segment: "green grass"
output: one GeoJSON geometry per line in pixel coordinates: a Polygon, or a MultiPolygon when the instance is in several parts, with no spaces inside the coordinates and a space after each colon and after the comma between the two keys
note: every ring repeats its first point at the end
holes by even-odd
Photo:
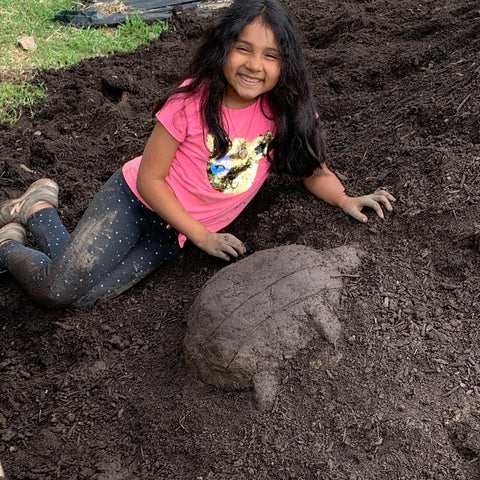
{"type": "Polygon", "coordinates": [[[25,109],[32,115],[33,108],[36,102],[44,99],[47,95],[46,89],[42,86],[36,86],[24,81],[19,83],[3,82],[0,85],[0,121],[14,124],[19,118],[20,113],[19,108],[21,106],[25,109]]]}
{"type": "Polygon", "coordinates": [[[0,123],[16,123],[21,111],[31,113],[35,102],[46,97],[47,93],[43,86],[34,86],[29,82],[36,70],[65,67],[89,57],[111,54],[120,51],[132,51],[140,45],[158,37],[168,26],[165,21],[147,25],[138,17],[132,17],[124,24],[116,28],[94,28],[80,29],[70,26],[65,27],[51,20],[59,10],[72,10],[76,2],[71,0],[0,0],[0,123]],[[24,35],[32,36],[38,48],[32,51],[25,51],[19,47],[17,38],[24,35]]]}

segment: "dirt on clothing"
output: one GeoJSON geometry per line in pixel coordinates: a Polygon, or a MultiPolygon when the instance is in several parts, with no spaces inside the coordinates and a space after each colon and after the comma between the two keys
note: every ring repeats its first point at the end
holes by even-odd
{"type": "MultiPolygon", "coordinates": [[[[256,410],[251,391],[223,392],[201,384],[185,367],[183,347],[187,313],[205,281],[226,264],[188,244],[179,258],[114,300],[84,309],[52,310],[33,304],[8,273],[0,277],[0,459],[9,479],[121,480],[142,479],[202,480],[293,479],[358,480],[398,479],[471,480],[480,478],[480,357],[478,325],[480,316],[480,2],[468,0],[394,1],[294,0],[287,2],[302,33],[332,168],[341,176],[350,194],[369,193],[382,185],[397,197],[395,211],[382,221],[369,211],[370,222],[363,225],[310,195],[297,178],[271,177],[256,198],[227,230],[245,241],[249,253],[286,244],[301,244],[321,250],[356,243],[368,254],[357,271],[346,278],[339,315],[344,330],[335,351],[323,352],[316,342],[283,363],[279,394],[271,411],[256,410]],[[336,357],[336,363],[322,364],[323,353],[336,357]]],[[[176,30],[133,53],[89,60],[66,70],[46,72],[37,78],[49,88],[48,102],[31,121],[26,113],[16,127],[0,125],[0,199],[16,196],[33,181],[47,175],[60,185],[60,215],[71,230],[100,186],[124,162],[141,153],[153,126],[151,108],[181,72],[207,22],[186,11],[172,19],[176,30]]]]}

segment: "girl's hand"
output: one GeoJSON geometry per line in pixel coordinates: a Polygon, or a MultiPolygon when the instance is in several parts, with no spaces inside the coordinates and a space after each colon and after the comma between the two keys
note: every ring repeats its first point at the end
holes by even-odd
{"type": "Polygon", "coordinates": [[[365,224],[368,220],[366,215],[361,212],[364,207],[372,208],[381,219],[384,219],[384,215],[382,205],[390,213],[393,209],[391,203],[396,200],[391,194],[384,190],[378,189],[373,193],[368,195],[357,197],[353,197],[345,196],[339,206],[347,214],[365,224]]]}
{"type": "Polygon", "coordinates": [[[201,241],[196,243],[198,247],[205,251],[211,255],[228,261],[233,257],[237,258],[238,256],[246,253],[246,247],[240,240],[233,235],[226,233],[217,233],[209,232],[201,241]]]}

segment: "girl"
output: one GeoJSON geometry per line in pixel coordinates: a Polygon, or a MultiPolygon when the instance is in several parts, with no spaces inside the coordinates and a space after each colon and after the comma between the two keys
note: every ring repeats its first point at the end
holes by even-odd
{"type": "Polygon", "coordinates": [[[382,205],[390,212],[394,198],[383,189],[362,197],[348,197],[339,179],[326,167],[324,148],[319,131],[314,99],[308,83],[297,32],[284,8],[275,0],[237,0],[209,31],[181,80],[155,108],[156,123],[142,156],[128,162],[110,178],[95,198],[70,237],[56,213],[58,189],[53,180],[43,179],[36,182],[19,198],[3,202],[0,207],[0,266],[8,269],[34,299],[48,305],[86,305],[118,295],[177,254],[187,238],[209,254],[227,260],[245,253],[245,246],[239,239],[229,233],[217,233],[231,222],[255,195],[271,171],[300,176],[308,191],[364,223],[368,220],[361,210],[369,206],[383,219],[382,205]],[[37,239],[40,251],[25,247],[26,225],[37,239]]]}

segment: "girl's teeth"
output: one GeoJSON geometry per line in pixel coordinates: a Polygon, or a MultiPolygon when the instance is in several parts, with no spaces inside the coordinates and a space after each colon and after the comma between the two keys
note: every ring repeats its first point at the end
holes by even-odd
{"type": "Polygon", "coordinates": [[[246,77],[242,75],[241,78],[245,80],[247,82],[252,83],[256,83],[260,80],[254,79],[253,79],[246,77]]]}

